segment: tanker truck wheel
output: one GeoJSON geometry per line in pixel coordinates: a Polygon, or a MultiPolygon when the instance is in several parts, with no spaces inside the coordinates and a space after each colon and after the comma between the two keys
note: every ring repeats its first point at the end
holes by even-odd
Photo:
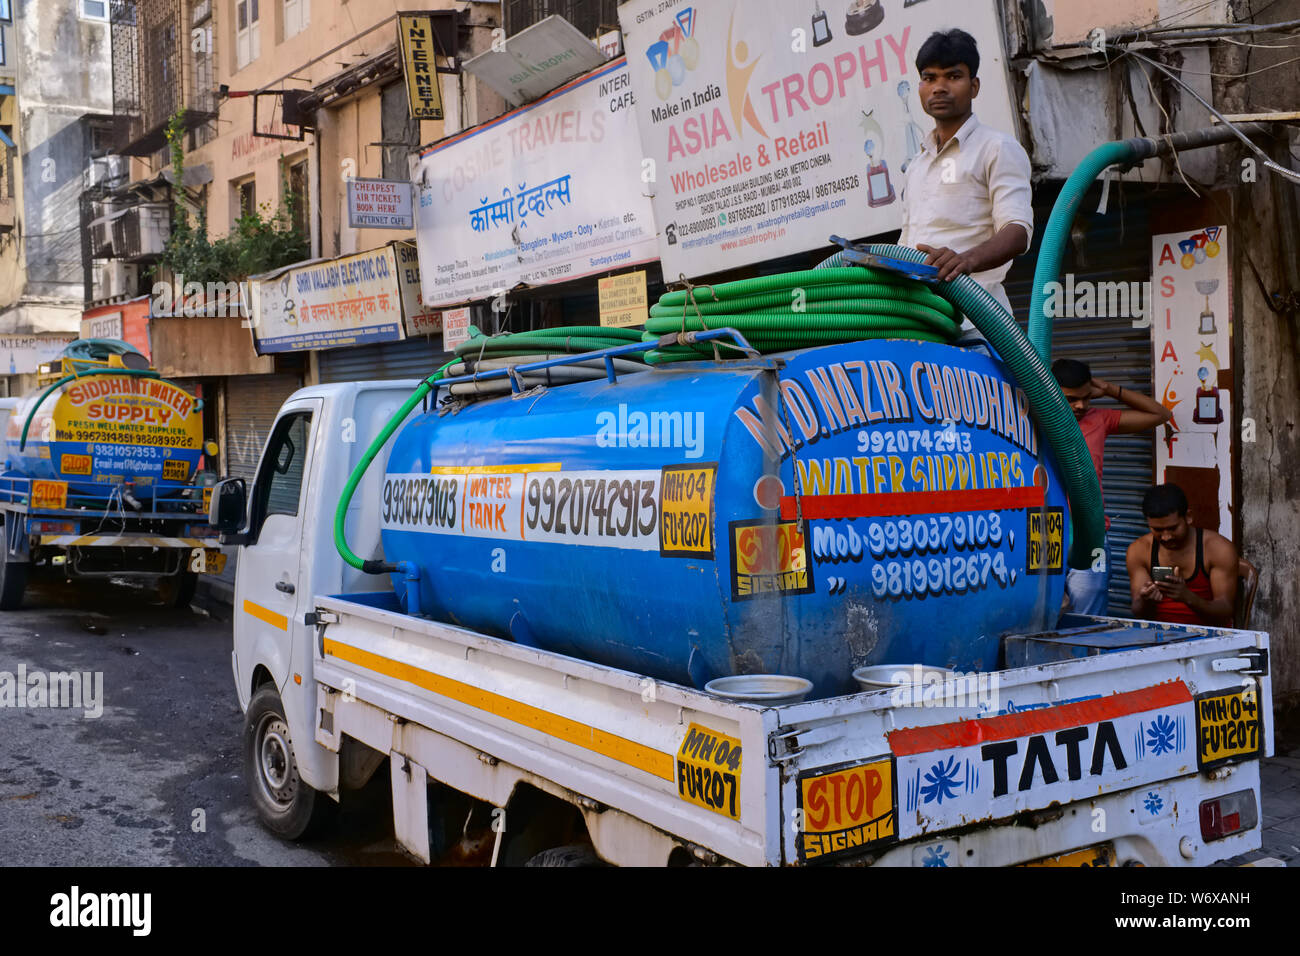
{"type": "MultiPolygon", "coordinates": [[[[8,611],[17,609],[21,606],[25,590],[30,566],[28,562],[10,560],[0,553],[0,610],[8,611]]],[[[4,541],[4,519],[0,517],[0,542],[4,541]]]]}
{"type": "Polygon", "coordinates": [[[158,579],[158,595],[163,604],[170,608],[180,608],[187,607],[193,599],[196,589],[198,577],[196,573],[186,570],[158,579]]]}
{"type": "Polygon", "coordinates": [[[250,793],[260,819],[265,826],[279,837],[293,842],[319,833],[334,817],[338,805],[327,795],[309,786],[300,778],[281,700],[273,685],[265,684],[253,695],[246,714],[243,738],[245,773],[250,793]]]}

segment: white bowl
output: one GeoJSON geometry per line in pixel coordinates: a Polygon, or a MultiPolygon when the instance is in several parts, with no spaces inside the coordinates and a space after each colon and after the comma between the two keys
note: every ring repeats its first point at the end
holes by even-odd
{"type": "Polygon", "coordinates": [[[852,676],[864,691],[875,691],[917,684],[941,682],[951,679],[955,674],[953,670],[937,666],[916,664],[899,664],[895,665],[875,665],[860,667],[853,671],[852,676]]]}
{"type": "Polygon", "coordinates": [[[800,702],[813,688],[812,682],[800,677],[762,674],[758,675],[741,675],[714,679],[705,685],[705,691],[713,695],[738,702],[759,703],[770,706],[776,706],[800,702]]]}

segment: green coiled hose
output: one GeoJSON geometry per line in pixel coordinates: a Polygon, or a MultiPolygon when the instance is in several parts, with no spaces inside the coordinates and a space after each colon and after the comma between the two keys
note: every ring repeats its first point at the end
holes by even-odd
{"type": "MultiPolygon", "coordinates": [[[[961,315],[952,303],[921,284],[891,272],[858,266],[837,266],[754,278],[669,292],[652,307],[643,340],[652,341],[668,333],[729,327],[737,329],[759,352],[776,352],[819,345],[879,338],[906,338],[935,342],[951,342],[960,336],[961,315]]],[[[653,364],[702,359],[715,354],[713,344],[664,346],[647,353],[646,361],[653,364]]],[[[717,350],[732,348],[719,342],[717,350]]]]}

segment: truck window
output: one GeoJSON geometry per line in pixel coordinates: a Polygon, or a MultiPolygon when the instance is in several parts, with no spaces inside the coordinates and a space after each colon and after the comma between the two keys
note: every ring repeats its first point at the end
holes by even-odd
{"type": "Polygon", "coordinates": [[[260,517],[258,524],[268,516],[276,513],[295,517],[298,513],[312,413],[304,411],[286,415],[277,423],[268,445],[258,478],[258,498],[255,514],[260,517]]]}

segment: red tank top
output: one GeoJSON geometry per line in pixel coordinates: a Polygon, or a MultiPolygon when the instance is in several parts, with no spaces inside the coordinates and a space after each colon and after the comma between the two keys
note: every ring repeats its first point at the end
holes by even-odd
{"type": "MultiPolygon", "coordinates": [[[[1163,622],[1200,625],[1206,623],[1187,603],[1163,597],[1156,605],[1155,620],[1163,622]]],[[[1196,528],[1196,560],[1194,574],[1185,581],[1191,592],[1206,601],[1212,601],[1214,597],[1210,578],[1204,567],[1203,558],[1203,529],[1196,528]]],[[[1159,543],[1153,535],[1151,558],[1151,567],[1159,566],[1159,543]]]]}

